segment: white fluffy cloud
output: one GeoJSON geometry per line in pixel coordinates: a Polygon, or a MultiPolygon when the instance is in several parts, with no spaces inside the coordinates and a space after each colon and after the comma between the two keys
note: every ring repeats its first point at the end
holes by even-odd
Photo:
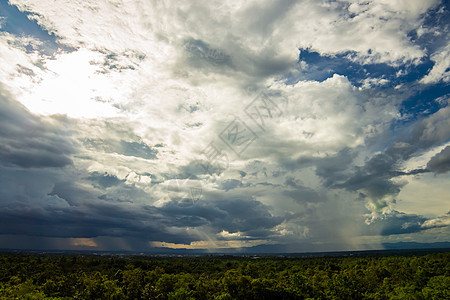
{"type": "Polygon", "coordinates": [[[448,44],[431,57],[435,64],[431,70],[427,75],[422,78],[421,83],[429,84],[430,83],[436,83],[441,81],[446,83],[450,81],[450,73],[449,69],[450,65],[450,45],[448,44]]]}
{"type": "MultiPolygon", "coordinates": [[[[174,248],[202,246],[219,248],[279,243],[290,245],[290,252],[301,246],[298,241],[324,246],[321,249],[363,249],[370,246],[356,243],[360,236],[397,232],[390,227],[412,216],[396,218],[393,208],[398,195],[419,201],[414,193],[399,193],[414,169],[403,167],[426,151],[440,147],[449,140],[448,107],[441,107],[434,114],[397,133],[394,126],[405,119],[399,109],[409,92],[389,87],[389,80],[369,76],[358,89],[345,74],[331,74],[325,81],[305,80],[289,83],[289,77],[303,73],[310,66],[298,63],[299,49],[309,49],[327,57],[345,55],[350,63],[383,63],[390,67],[418,64],[429,53],[410,38],[431,29],[424,27],[426,14],[439,5],[439,1],[65,1],[66,2],[15,0],[9,1],[55,36],[61,47],[50,56],[25,45],[40,42],[32,37],[20,37],[2,32],[0,36],[0,75],[10,93],[8,102],[20,102],[38,118],[51,120],[46,124],[48,133],[65,123],[65,135],[75,150],[70,153],[72,163],[31,191],[39,196],[39,204],[60,212],[53,224],[67,217],[67,235],[56,230],[43,235],[70,238],[67,242],[88,246],[103,244],[100,242],[110,229],[117,247],[117,237],[137,237],[146,242],[136,243],[136,248],[166,244],[174,248]],[[209,174],[196,163],[206,158],[205,150],[214,145],[228,156],[225,170],[209,174]],[[254,139],[247,147],[229,149],[224,137],[233,138],[231,130],[235,118],[246,125],[248,136],[254,139]],[[100,220],[98,228],[77,236],[74,228],[78,221],[93,224],[97,214],[100,220]],[[369,226],[364,221],[371,218],[385,220],[391,231],[369,226]],[[192,191],[200,193],[200,199],[186,201],[192,191]],[[272,110],[264,110],[259,101],[272,105],[272,110]],[[186,183],[183,191],[173,190],[186,183]]],[[[430,56],[435,64],[422,83],[448,82],[448,45],[430,56]]],[[[22,194],[20,187],[32,184],[27,176],[24,183],[6,193],[9,199],[22,194]]],[[[423,230],[442,225],[440,219],[428,220],[422,225],[423,230]]],[[[46,213],[38,212],[37,219],[45,221],[46,213]]],[[[9,160],[8,169],[21,167],[9,160]]]]}

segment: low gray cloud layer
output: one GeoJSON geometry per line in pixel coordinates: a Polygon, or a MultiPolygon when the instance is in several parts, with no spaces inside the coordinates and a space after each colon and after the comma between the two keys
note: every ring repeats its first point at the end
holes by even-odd
{"type": "Polygon", "coordinates": [[[42,120],[28,112],[24,107],[12,99],[12,96],[6,91],[4,86],[0,86],[0,162],[5,165],[15,165],[26,168],[37,167],[63,167],[72,163],[69,155],[74,152],[74,145],[70,139],[68,129],[70,122],[62,117],[55,117],[54,119],[42,120]]]}
{"type": "Polygon", "coordinates": [[[448,146],[445,148],[439,153],[432,157],[428,163],[427,164],[427,169],[435,173],[439,174],[444,173],[450,171],[450,147],[448,146]]]}

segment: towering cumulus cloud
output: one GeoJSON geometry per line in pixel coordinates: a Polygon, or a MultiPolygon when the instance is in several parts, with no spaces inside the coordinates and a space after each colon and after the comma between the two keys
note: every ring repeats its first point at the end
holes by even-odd
{"type": "Polygon", "coordinates": [[[11,0],[0,3],[0,248],[169,252],[173,251],[224,252],[289,252],[388,248],[404,241],[427,244],[449,242],[450,117],[449,98],[449,4],[445,1],[195,1],[51,1],[11,0]]]}

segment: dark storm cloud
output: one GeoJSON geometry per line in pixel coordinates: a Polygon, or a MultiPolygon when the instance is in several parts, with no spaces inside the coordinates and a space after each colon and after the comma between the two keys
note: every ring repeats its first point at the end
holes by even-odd
{"type": "MultiPolygon", "coordinates": [[[[55,184],[53,190],[47,194],[47,198],[39,201],[25,201],[28,199],[19,200],[16,194],[11,193],[4,196],[15,198],[8,202],[5,198],[0,208],[0,234],[12,234],[47,237],[76,238],[88,238],[100,236],[121,237],[127,238],[134,237],[144,241],[155,240],[166,240],[174,242],[191,242],[182,229],[180,234],[172,230],[176,218],[166,215],[157,208],[143,204],[139,204],[107,198],[101,189],[91,188],[83,182],[81,178],[72,178],[74,182],[63,182],[55,184]],[[66,204],[64,205],[55,205],[54,200],[51,204],[47,199],[54,199],[66,204]]],[[[140,199],[133,194],[133,187],[129,187],[128,193],[132,200],[140,199]]],[[[38,191],[30,191],[37,196],[38,191]]]]}
{"type": "Polygon", "coordinates": [[[385,153],[377,154],[370,159],[362,166],[357,166],[353,168],[353,172],[348,176],[344,182],[335,184],[330,186],[337,188],[344,188],[350,191],[355,191],[364,190],[367,194],[369,196],[375,199],[380,199],[387,195],[397,195],[405,183],[392,181],[393,178],[404,175],[413,175],[428,172],[427,170],[419,169],[406,172],[401,171],[401,163],[411,157],[414,152],[415,148],[409,145],[404,148],[389,147],[385,153]]]}
{"type": "Polygon", "coordinates": [[[12,99],[12,96],[0,85],[0,163],[4,165],[15,165],[26,168],[57,167],[63,167],[73,163],[69,156],[74,152],[74,146],[68,135],[67,131],[64,128],[66,120],[62,118],[55,117],[51,120],[42,120],[28,112],[22,105],[12,99]],[[51,123],[58,123],[58,127],[51,123]]]}
{"type": "MultiPolygon", "coordinates": [[[[132,249],[149,249],[148,240],[188,244],[193,241],[266,239],[267,243],[286,242],[282,251],[314,250],[355,245],[351,238],[361,235],[384,235],[416,232],[449,221],[445,219],[431,221],[421,216],[382,211],[374,217],[373,208],[387,207],[404,185],[396,180],[400,176],[428,172],[443,173],[449,170],[447,149],[432,158],[425,169],[404,171],[406,161],[445,144],[450,138],[450,110],[442,107],[448,98],[432,99],[445,94],[447,73],[438,66],[447,59],[448,25],[436,10],[430,18],[437,23],[424,22],[430,3],[356,3],[279,0],[227,6],[202,2],[181,6],[174,2],[156,6],[144,4],[130,15],[107,1],[98,1],[98,9],[92,19],[92,7],[67,2],[60,10],[57,3],[21,5],[22,14],[14,6],[0,5],[10,9],[4,29],[14,35],[5,34],[4,74],[13,79],[15,94],[43,100],[60,78],[68,87],[67,92],[79,92],[92,117],[69,121],[62,117],[37,117],[29,113],[8,96],[0,101],[0,236],[37,237],[31,243],[70,238],[95,238],[99,249],[116,249],[122,239],[132,249]],[[246,115],[254,97],[261,91],[279,104],[285,97],[292,105],[266,127],[243,157],[230,157],[226,173],[219,169],[207,170],[198,162],[185,163],[198,156],[197,146],[220,137],[227,113],[246,115]],[[60,47],[44,27],[80,50],[71,54],[63,47],[55,57],[44,56],[38,40],[60,47]],[[427,74],[443,83],[427,88],[417,82],[427,74]],[[201,190],[201,199],[188,198],[180,187],[201,190]],[[67,131],[82,142],[75,148],[67,131]],[[22,33],[38,39],[31,41],[19,37],[22,33]],[[67,66],[77,69],[66,77],[67,66]],[[105,113],[96,111],[98,107],[106,108],[105,113]],[[82,84],[87,79],[96,86],[82,84]],[[364,223],[372,215],[371,225],[364,223]]],[[[62,96],[58,110],[74,115],[64,106],[71,99],[62,96]]],[[[251,123],[255,126],[260,124],[247,114],[251,123]]]]}
{"type": "Polygon", "coordinates": [[[404,234],[413,233],[425,230],[430,228],[424,228],[420,226],[428,219],[422,216],[413,214],[407,214],[395,211],[385,215],[376,220],[365,228],[366,230],[365,234],[372,235],[376,235],[380,234],[383,235],[404,234]]]}
{"type": "Polygon", "coordinates": [[[70,204],[55,195],[48,194],[52,189],[55,180],[64,176],[64,169],[56,168],[28,168],[24,169],[15,167],[10,168],[0,168],[0,208],[11,209],[25,209],[28,207],[38,208],[39,207],[48,207],[52,206],[58,208],[66,207],[70,204]]]}
{"type": "Polygon", "coordinates": [[[214,206],[207,203],[201,203],[197,202],[193,204],[191,203],[185,203],[177,201],[173,201],[167,203],[159,209],[166,216],[171,216],[171,218],[177,222],[173,225],[178,227],[189,226],[194,226],[194,222],[197,226],[209,224],[215,220],[222,218],[226,218],[227,216],[226,212],[223,211],[214,206]]]}
{"type": "MultiPolygon", "coordinates": [[[[353,160],[357,154],[349,148],[345,148],[333,155],[328,155],[325,157],[301,157],[293,161],[291,160],[281,160],[281,165],[284,169],[292,171],[303,168],[314,167],[317,175],[323,180],[323,184],[328,187],[336,184],[348,178],[349,168],[353,167],[353,160]]],[[[287,177],[285,185],[292,186],[293,178],[289,180],[287,177]]]]}
{"type": "Polygon", "coordinates": [[[175,224],[180,227],[191,226],[204,226],[213,232],[218,233],[224,230],[233,233],[240,232],[244,235],[253,238],[264,238],[273,233],[269,230],[283,222],[283,218],[274,216],[269,212],[269,207],[258,201],[248,198],[232,198],[212,201],[200,201],[190,205],[176,201],[170,202],[163,206],[160,210],[166,217],[171,216],[170,224],[175,224]]]}
{"type": "MultiPolygon", "coordinates": [[[[382,153],[377,154],[372,157],[362,166],[356,166],[347,177],[345,181],[329,185],[332,187],[343,188],[352,191],[364,190],[369,196],[376,199],[380,199],[387,195],[397,195],[400,191],[404,183],[391,181],[393,178],[404,175],[411,175],[423,173],[431,171],[444,172],[448,166],[448,150],[444,150],[430,161],[427,169],[419,169],[406,172],[402,171],[402,164],[409,159],[433,147],[441,145],[450,139],[450,107],[445,107],[426,118],[417,121],[411,127],[411,135],[407,138],[399,136],[397,141],[395,142],[382,153]]],[[[340,174],[335,172],[331,169],[324,172],[317,172],[317,174],[323,178],[329,183],[333,181],[338,182],[339,178],[335,176],[340,174]]],[[[339,164],[344,168],[344,164],[339,164]]],[[[332,166],[336,164],[329,164],[332,166]]]]}
{"type": "Polygon", "coordinates": [[[138,188],[133,185],[129,185],[113,176],[92,175],[92,174],[83,178],[70,178],[74,181],[56,181],[53,186],[52,190],[47,194],[57,196],[67,201],[70,205],[77,206],[81,206],[87,203],[94,203],[99,202],[97,199],[104,201],[121,202],[125,202],[142,201],[147,202],[153,199],[151,195],[138,188]]]}
{"type": "Polygon", "coordinates": [[[397,194],[400,190],[402,184],[392,182],[391,178],[397,175],[396,171],[394,170],[397,162],[393,157],[387,154],[378,154],[371,158],[364,166],[355,168],[356,170],[351,177],[344,182],[345,183],[335,185],[335,187],[344,188],[351,191],[356,191],[363,189],[367,192],[369,196],[378,199],[389,194],[397,194]]]}
{"type": "MultiPolygon", "coordinates": [[[[11,200],[0,206],[0,234],[9,235],[23,235],[65,238],[87,238],[106,236],[128,239],[133,238],[143,241],[162,241],[187,244],[200,238],[185,228],[195,228],[211,234],[213,238],[222,238],[216,234],[225,230],[231,233],[240,232],[249,239],[263,238],[273,234],[272,229],[283,221],[283,218],[273,216],[269,211],[269,207],[251,198],[238,198],[204,201],[199,201],[188,203],[174,200],[157,207],[145,204],[145,199],[151,200],[151,195],[108,174],[91,173],[87,176],[76,177],[69,181],[57,182],[51,189],[51,181],[46,185],[47,193],[40,190],[42,201],[18,201],[17,194],[4,194],[11,200]]],[[[36,195],[37,191],[30,191],[36,195]]],[[[56,180],[55,175],[52,180],[56,180]]]]}
{"type": "Polygon", "coordinates": [[[450,146],[448,146],[439,153],[432,157],[428,163],[427,164],[427,169],[437,174],[441,174],[450,171],[450,146]]]}
{"type": "Polygon", "coordinates": [[[282,193],[295,201],[300,203],[305,202],[320,202],[325,200],[326,198],[325,196],[321,195],[315,190],[308,187],[304,186],[297,180],[291,176],[287,176],[285,183],[286,186],[282,193]]]}
{"type": "Polygon", "coordinates": [[[49,193],[49,195],[54,195],[66,201],[72,206],[77,206],[82,205],[85,201],[89,201],[95,194],[93,196],[92,192],[81,187],[78,183],[78,178],[73,178],[73,182],[71,181],[65,181],[55,182],[52,189],[49,193]]]}
{"type": "Polygon", "coordinates": [[[106,188],[118,185],[125,182],[125,180],[121,180],[116,177],[116,176],[108,174],[108,173],[101,174],[97,172],[93,172],[88,178],[91,182],[94,182],[98,184],[104,188],[106,188]]]}
{"type": "Polygon", "coordinates": [[[226,212],[227,217],[214,220],[214,227],[224,229],[231,233],[237,232],[250,233],[256,230],[265,230],[270,229],[280,224],[284,218],[272,216],[269,211],[269,207],[258,201],[251,199],[246,199],[235,198],[215,202],[216,207],[222,211],[226,212]]]}
{"type": "Polygon", "coordinates": [[[450,140],[450,105],[442,108],[435,113],[426,118],[419,121],[414,125],[411,137],[410,143],[412,147],[416,147],[419,149],[425,149],[434,146],[442,144],[450,140]]]}
{"type": "MultiPolygon", "coordinates": [[[[359,192],[360,198],[368,198],[377,210],[387,206],[391,200],[382,200],[386,196],[395,197],[407,182],[392,180],[400,176],[422,174],[430,171],[439,172],[444,172],[448,170],[448,150],[443,151],[430,161],[427,169],[417,169],[404,171],[404,162],[434,147],[441,145],[450,139],[449,121],[450,111],[448,107],[444,107],[435,113],[408,125],[411,127],[403,129],[410,134],[402,134],[392,137],[393,141],[383,152],[372,155],[361,165],[355,165],[354,161],[358,154],[359,149],[344,148],[335,154],[320,158],[303,156],[293,161],[281,159],[281,166],[286,170],[293,172],[299,169],[314,167],[316,175],[321,178],[323,186],[334,189],[343,189],[354,192],[359,192]]],[[[284,195],[300,202],[308,202],[321,201],[327,198],[307,187],[303,187],[294,177],[286,177],[284,195]]],[[[386,141],[379,141],[380,144],[386,141]]]]}
{"type": "Polygon", "coordinates": [[[161,216],[150,210],[122,207],[114,204],[102,203],[98,203],[80,207],[72,207],[64,209],[40,208],[31,208],[23,207],[15,209],[7,208],[1,208],[0,227],[0,234],[19,234],[52,237],[65,237],[88,238],[100,236],[127,237],[138,237],[142,239],[179,241],[183,237],[172,234],[166,227],[160,224],[161,216]]]}
{"type": "Polygon", "coordinates": [[[352,165],[355,154],[349,148],[345,148],[340,150],[336,155],[318,159],[315,159],[316,174],[324,179],[325,186],[331,186],[336,183],[343,180],[347,177],[346,172],[348,168],[352,165]]]}

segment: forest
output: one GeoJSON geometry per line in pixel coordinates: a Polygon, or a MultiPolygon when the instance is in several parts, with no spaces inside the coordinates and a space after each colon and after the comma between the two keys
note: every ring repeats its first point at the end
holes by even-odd
{"type": "Polygon", "coordinates": [[[0,253],[0,299],[7,299],[450,299],[450,251],[403,255],[365,255],[332,257],[328,256],[318,257],[236,256],[192,256],[174,257],[131,255],[40,254],[12,253],[0,253]]]}

